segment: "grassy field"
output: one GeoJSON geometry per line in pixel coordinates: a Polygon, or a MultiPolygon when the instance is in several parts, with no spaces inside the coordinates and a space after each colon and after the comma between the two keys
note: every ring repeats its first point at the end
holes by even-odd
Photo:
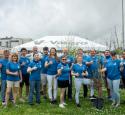
{"type": "MultiPolygon", "coordinates": [[[[60,107],[58,105],[59,101],[59,94],[58,97],[58,103],[55,105],[51,105],[49,102],[49,100],[44,100],[41,96],[41,104],[39,105],[36,104],[32,106],[28,105],[28,103],[27,102],[23,103],[19,103],[18,101],[18,107],[12,107],[14,106],[10,103],[8,107],[7,108],[3,108],[0,104],[0,115],[125,115],[125,102],[123,105],[123,101],[125,101],[125,90],[120,90],[121,94],[121,103],[120,107],[119,107],[115,109],[111,107],[111,102],[104,98],[105,102],[104,107],[102,110],[98,110],[93,107],[89,99],[88,98],[84,99],[82,96],[82,88],[81,91],[80,96],[81,108],[77,108],[75,104],[75,100],[69,101],[67,99],[66,103],[68,104],[65,109],[58,108],[60,107]]],[[[106,91],[107,90],[103,89],[104,95],[105,98],[106,96],[106,91]]]]}

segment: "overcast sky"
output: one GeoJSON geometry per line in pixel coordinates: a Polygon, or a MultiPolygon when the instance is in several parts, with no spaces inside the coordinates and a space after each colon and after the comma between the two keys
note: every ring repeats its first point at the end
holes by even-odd
{"type": "Polygon", "coordinates": [[[46,35],[65,35],[71,33],[69,34],[79,35],[84,37],[88,37],[90,39],[100,39],[108,33],[112,32],[115,25],[118,29],[118,31],[120,31],[121,25],[121,1],[123,0],[0,0],[0,37],[3,36],[9,36],[31,38],[35,39],[46,35]]]}

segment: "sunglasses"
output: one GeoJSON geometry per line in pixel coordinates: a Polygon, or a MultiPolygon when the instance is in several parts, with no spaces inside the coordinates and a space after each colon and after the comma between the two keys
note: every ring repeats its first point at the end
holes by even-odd
{"type": "Polygon", "coordinates": [[[68,60],[66,59],[61,59],[64,60],[68,60]]]}

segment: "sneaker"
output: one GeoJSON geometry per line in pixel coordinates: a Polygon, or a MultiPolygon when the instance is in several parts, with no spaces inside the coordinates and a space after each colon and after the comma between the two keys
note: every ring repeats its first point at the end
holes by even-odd
{"type": "Polygon", "coordinates": [[[115,106],[115,108],[119,107],[120,105],[118,102],[115,106]]]}
{"type": "Polygon", "coordinates": [[[5,106],[6,104],[6,102],[2,102],[2,106],[5,106]]]}
{"type": "Polygon", "coordinates": [[[110,96],[107,97],[109,101],[112,101],[112,97],[110,96]]]}
{"type": "Polygon", "coordinates": [[[113,107],[117,104],[116,103],[114,100],[113,103],[111,104],[113,107]]]}
{"type": "Polygon", "coordinates": [[[60,109],[61,108],[65,108],[66,107],[62,104],[59,104],[60,109]]]}
{"type": "Polygon", "coordinates": [[[65,102],[63,104],[64,106],[67,105],[65,102]]]}
{"type": "Polygon", "coordinates": [[[76,104],[77,107],[81,107],[81,105],[80,104],[76,104]]]}
{"type": "Polygon", "coordinates": [[[94,96],[90,96],[90,100],[96,99],[97,97],[93,95],[94,96]]]}
{"type": "Polygon", "coordinates": [[[53,104],[56,104],[57,102],[57,100],[53,100],[53,104]]]}

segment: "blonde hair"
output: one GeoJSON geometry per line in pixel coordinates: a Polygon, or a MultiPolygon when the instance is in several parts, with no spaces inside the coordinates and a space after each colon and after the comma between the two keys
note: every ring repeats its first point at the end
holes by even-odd
{"type": "Polygon", "coordinates": [[[13,57],[17,57],[16,63],[17,61],[18,63],[18,55],[15,53],[11,55],[11,61],[13,61],[13,57]]]}

